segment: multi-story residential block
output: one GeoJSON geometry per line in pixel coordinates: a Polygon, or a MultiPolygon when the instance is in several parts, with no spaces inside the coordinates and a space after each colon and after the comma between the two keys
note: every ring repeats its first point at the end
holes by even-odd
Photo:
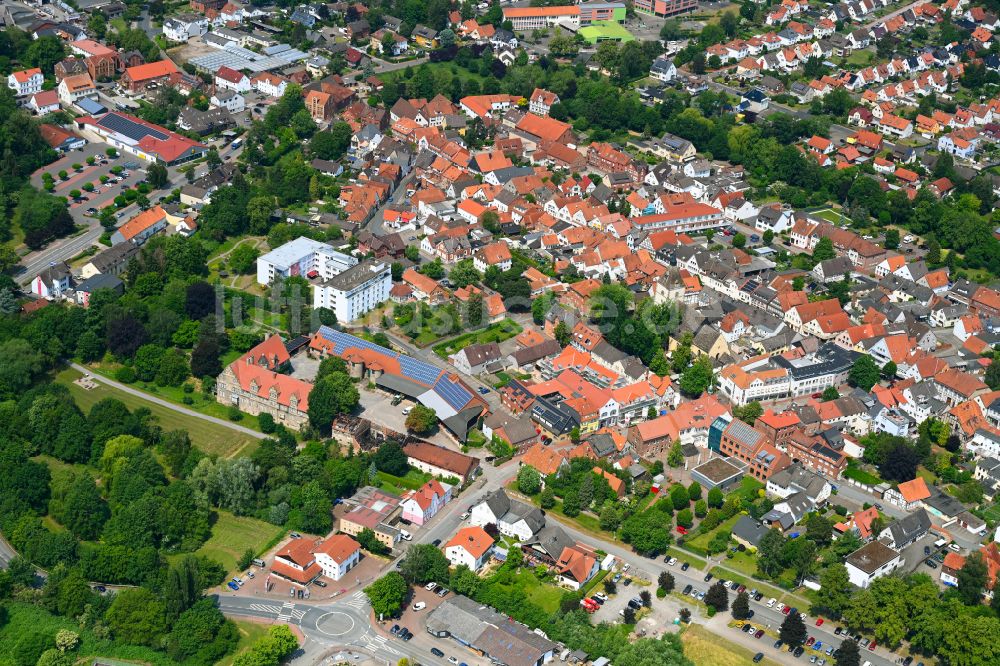
{"type": "Polygon", "coordinates": [[[339,252],[329,245],[306,237],[299,237],[258,258],[257,263],[257,282],[262,285],[268,285],[275,280],[295,276],[328,280],[358,264],[358,260],[352,256],[339,252]]]}
{"type": "Polygon", "coordinates": [[[382,303],[388,300],[392,285],[390,265],[386,262],[369,259],[351,267],[336,275],[313,285],[313,308],[330,308],[336,315],[337,321],[344,322],[353,321],[363,316],[382,303]]]}
{"type": "Polygon", "coordinates": [[[902,566],[903,562],[898,552],[876,540],[869,543],[847,556],[845,562],[850,582],[854,585],[863,589],[867,588],[875,579],[888,575],[902,566]]]}
{"type": "Polygon", "coordinates": [[[33,68],[12,72],[8,77],[8,87],[13,90],[15,95],[19,97],[35,94],[41,91],[44,81],[44,77],[40,68],[33,68]]]}

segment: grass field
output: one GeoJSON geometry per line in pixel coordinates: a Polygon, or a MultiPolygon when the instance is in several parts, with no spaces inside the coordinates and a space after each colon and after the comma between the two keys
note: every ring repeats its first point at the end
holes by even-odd
{"type": "MultiPolygon", "coordinates": [[[[711,632],[706,628],[697,624],[691,624],[686,627],[681,634],[681,640],[684,646],[684,654],[697,666],[752,666],[754,652],[727,640],[711,632]]],[[[776,666],[776,662],[766,658],[759,663],[776,666]]]]}
{"type": "Polygon", "coordinates": [[[81,373],[71,368],[59,372],[55,380],[67,386],[79,407],[86,413],[95,404],[104,398],[114,398],[119,400],[131,410],[141,407],[148,408],[164,431],[181,429],[187,430],[193,444],[207,453],[223,456],[229,456],[238,451],[248,452],[257,443],[256,439],[226,427],[197,418],[192,417],[124,392],[99,382],[96,388],[87,390],[73,382],[81,377],[81,373]]]}
{"type": "Polygon", "coordinates": [[[230,571],[235,571],[238,558],[249,548],[257,552],[276,539],[285,529],[250,517],[238,517],[226,511],[214,511],[215,522],[212,526],[212,536],[195,553],[209,557],[221,563],[230,571]]]}
{"type": "Polygon", "coordinates": [[[686,544],[701,551],[706,550],[710,541],[718,532],[725,531],[731,531],[736,522],[740,519],[741,514],[738,514],[724,521],[716,528],[704,534],[700,534],[694,538],[687,541],[686,544]]]}
{"type": "Polygon", "coordinates": [[[831,209],[827,208],[810,214],[814,216],[825,220],[833,224],[841,224],[841,214],[831,209]]]}
{"type": "Polygon", "coordinates": [[[505,320],[491,325],[481,331],[471,332],[463,334],[434,346],[433,351],[443,359],[472,344],[482,344],[492,342],[502,342],[520,333],[522,329],[517,323],[511,320],[505,320]]]}
{"type": "Polygon", "coordinates": [[[983,518],[992,522],[1000,522],[1000,504],[993,503],[988,507],[983,510],[982,514],[983,518]]]}
{"type": "Polygon", "coordinates": [[[843,476],[867,485],[877,485],[882,483],[882,479],[875,475],[860,469],[850,467],[843,472],[843,476]]]}
{"type": "Polygon", "coordinates": [[[415,490],[419,488],[432,478],[432,475],[418,471],[414,469],[410,469],[405,476],[401,477],[394,476],[381,471],[377,473],[379,481],[379,487],[387,491],[398,495],[402,495],[409,490],[415,490]]]}
{"type": "Polygon", "coordinates": [[[503,585],[497,582],[490,583],[495,587],[509,591],[520,589],[525,593],[529,601],[550,614],[555,613],[558,609],[563,590],[554,584],[541,582],[536,576],[534,570],[523,569],[512,576],[511,585],[503,585]]]}
{"type": "Polygon", "coordinates": [[[234,651],[222,659],[216,662],[216,666],[231,666],[236,655],[248,648],[257,640],[267,634],[270,625],[254,622],[242,620],[233,620],[239,632],[240,639],[234,651]]]}

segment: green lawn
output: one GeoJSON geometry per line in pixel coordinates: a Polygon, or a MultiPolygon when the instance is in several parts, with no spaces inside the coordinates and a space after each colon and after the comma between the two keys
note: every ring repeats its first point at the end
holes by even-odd
{"type": "Polygon", "coordinates": [[[233,620],[239,632],[240,639],[234,651],[222,659],[216,662],[216,666],[231,666],[236,655],[248,648],[260,638],[267,634],[270,625],[257,622],[242,620],[233,620]]]}
{"type": "Polygon", "coordinates": [[[16,656],[19,650],[18,641],[24,636],[39,632],[52,639],[61,628],[76,632],[80,638],[80,645],[74,658],[89,664],[89,659],[96,657],[115,658],[160,666],[173,666],[177,663],[160,653],[145,647],[117,645],[111,641],[98,639],[88,630],[82,630],[78,624],[72,620],[54,615],[35,605],[12,601],[6,604],[10,619],[0,630],[0,653],[3,657],[16,656]]]}
{"type": "Polygon", "coordinates": [[[391,493],[399,495],[403,495],[409,490],[415,490],[419,488],[432,478],[432,475],[414,469],[410,469],[405,476],[401,477],[394,476],[382,471],[377,472],[379,483],[379,487],[391,493]]]}
{"type": "Polygon", "coordinates": [[[482,330],[463,334],[434,346],[433,351],[443,359],[472,344],[483,344],[491,342],[502,342],[521,333],[522,327],[512,320],[505,320],[491,325],[482,330]]]}
{"type": "Polygon", "coordinates": [[[536,605],[548,614],[558,611],[563,590],[554,584],[542,582],[537,577],[533,569],[523,569],[518,573],[513,574],[511,578],[511,584],[507,585],[494,581],[491,585],[509,592],[516,588],[524,592],[530,602],[536,605]]]}
{"type": "Polygon", "coordinates": [[[249,517],[238,517],[226,511],[219,510],[212,513],[216,521],[212,526],[212,536],[195,552],[200,555],[204,555],[222,563],[230,571],[235,571],[238,558],[249,548],[254,549],[258,554],[265,548],[274,543],[284,532],[284,528],[249,517]]]}
{"type": "MultiPolygon", "coordinates": [[[[85,413],[96,403],[105,398],[114,398],[119,400],[131,410],[141,407],[148,408],[164,431],[181,429],[187,430],[194,445],[207,453],[228,457],[239,451],[248,452],[257,445],[257,439],[227,427],[189,416],[122,391],[99,382],[97,387],[87,390],[73,382],[82,376],[76,369],[68,368],[56,374],[56,382],[66,385],[77,404],[85,413]]],[[[253,427],[246,417],[241,424],[253,427]]],[[[160,388],[160,397],[167,399],[160,388]]],[[[223,418],[225,411],[221,405],[215,405],[223,411],[223,418]]],[[[179,394],[182,389],[175,389],[179,394]]],[[[187,408],[195,409],[194,405],[187,408]]]]}
{"type": "Polygon", "coordinates": [[[855,467],[848,467],[843,473],[844,477],[854,480],[867,485],[876,485],[882,483],[882,479],[875,475],[855,467]]]}
{"type": "Polygon", "coordinates": [[[725,531],[731,531],[733,527],[740,518],[742,514],[738,514],[724,521],[714,529],[706,533],[700,534],[692,539],[690,539],[685,543],[692,548],[707,552],[707,548],[710,541],[718,532],[725,531]]]}
{"type": "Polygon", "coordinates": [[[810,214],[814,216],[825,220],[833,224],[840,224],[842,220],[840,213],[837,212],[831,209],[824,209],[810,214]]]}

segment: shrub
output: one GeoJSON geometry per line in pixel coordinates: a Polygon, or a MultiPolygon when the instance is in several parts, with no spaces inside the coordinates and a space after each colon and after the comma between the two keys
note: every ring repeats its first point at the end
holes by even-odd
{"type": "Polygon", "coordinates": [[[272,415],[265,413],[259,414],[259,423],[261,431],[267,434],[273,433],[275,431],[276,425],[272,415]]]}
{"type": "Polygon", "coordinates": [[[243,413],[235,406],[230,406],[227,411],[227,417],[232,421],[237,422],[243,419],[243,413]]]}
{"type": "Polygon", "coordinates": [[[130,366],[123,366],[117,370],[115,374],[115,379],[122,383],[129,384],[136,381],[136,375],[134,369],[130,366]]]}

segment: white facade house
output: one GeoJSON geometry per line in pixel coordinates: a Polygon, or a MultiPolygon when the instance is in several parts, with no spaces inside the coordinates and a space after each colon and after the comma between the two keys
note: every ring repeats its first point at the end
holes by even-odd
{"type": "Polygon", "coordinates": [[[899,552],[876,540],[869,543],[846,557],[845,564],[850,582],[857,587],[865,589],[877,578],[888,575],[903,564],[899,552]]]}
{"type": "Polygon", "coordinates": [[[257,263],[257,280],[259,284],[268,285],[275,279],[297,276],[330,279],[358,263],[358,259],[337,251],[330,245],[304,237],[300,237],[285,244],[258,258],[257,263]]]}
{"type": "Polygon", "coordinates": [[[348,535],[342,534],[335,534],[317,546],[313,552],[315,556],[315,562],[321,567],[323,576],[335,581],[340,580],[347,572],[358,564],[361,557],[360,544],[348,535]]]}
{"type": "Polygon", "coordinates": [[[354,321],[387,300],[392,286],[390,263],[374,260],[367,260],[313,286],[314,308],[327,308],[333,311],[340,322],[354,321]]]}
{"type": "Polygon", "coordinates": [[[469,520],[470,524],[481,527],[490,524],[495,524],[501,534],[515,538],[520,541],[527,541],[543,527],[545,521],[544,516],[539,509],[525,503],[510,499],[501,488],[484,497],[482,501],[473,507],[469,520]]]}
{"type": "Polygon", "coordinates": [[[263,72],[254,76],[251,80],[251,84],[254,89],[261,94],[271,97],[279,97],[283,96],[288,84],[288,80],[275,74],[268,72],[263,72]]]}
{"type": "Polygon", "coordinates": [[[234,114],[241,112],[245,109],[245,100],[242,95],[232,90],[217,90],[210,99],[211,106],[225,108],[234,114]]]}
{"type": "Polygon", "coordinates": [[[13,90],[16,96],[27,96],[41,91],[44,81],[44,76],[39,68],[34,68],[12,72],[8,77],[8,87],[13,90]]]}
{"type": "Polygon", "coordinates": [[[81,74],[65,77],[59,84],[57,89],[59,98],[64,105],[69,106],[81,99],[86,98],[96,98],[98,94],[97,89],[88,73],[81,74]]]}
{"type": "Polygon", "coordinates": [[[190,38],[203,35],[208,32],[209,22],[206,17],[192,14],[188,14],[165,19],[163,26],[163,34],[168,41],[177,42],[187,42],[190,38]]]}
{"type": "Polygon", "coordinates": [[[494,540],[482,527],[474,526],[460,529],[450,541],[445,545],[444,552],[446,557],[452,566],[464,565],[474,572],[478,572],[490,558],[493,550],[494,540]]]}
{"type": "Polygon", "coordinates": [[[216,73],[214,79],[214,83],[217,90],[222,89],[227,89],[242,93],[250,92],[251,88],[250,78],[243,73],[226,66],[222,66],[216,73]]]}

